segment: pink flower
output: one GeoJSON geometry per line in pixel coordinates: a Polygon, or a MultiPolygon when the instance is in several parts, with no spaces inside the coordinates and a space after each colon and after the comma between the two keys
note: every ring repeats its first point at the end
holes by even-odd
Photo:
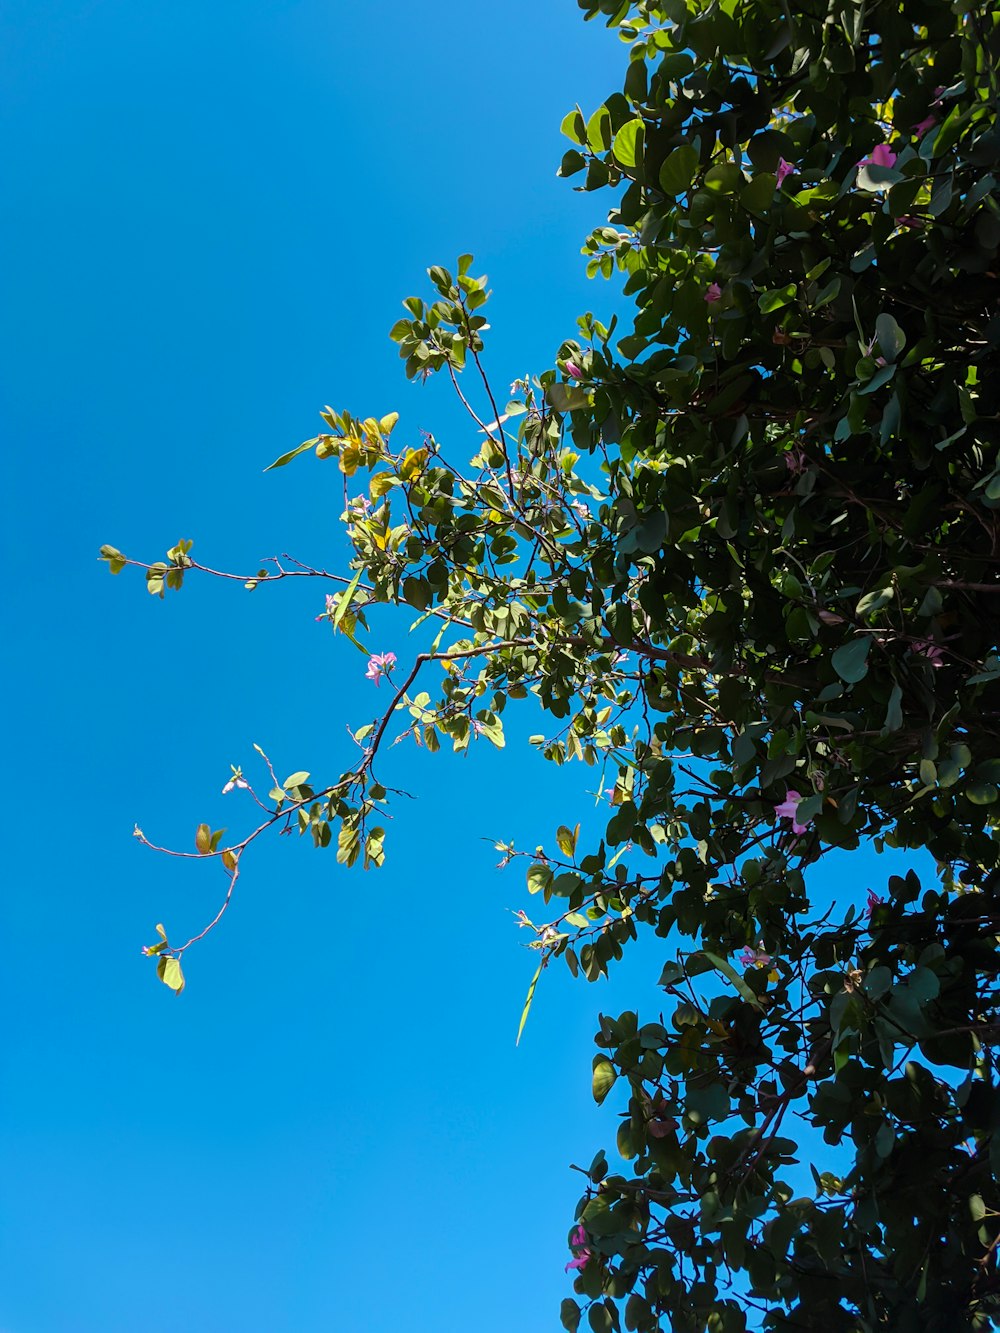
{"type": "Polygon", "coordinates": [[[877,906],[882,905],[884,901],[880,896],[876,895],[873,891],[869,890],[867,897],[866,909],[864,913],[864,918],[869,919],[877,906]]]}
{"type": "Polygon", "coordinates": [[[222,794],[227,794],[234,789],[249,789],[249,785],[245,779],[237,775],[228,781],[222,789],[222,794]]]}
{"type": "Polygon", "coordinates": [[[880,167],[891,168],[896,164],[897,156],[893,150],[886,144],[879,144],[874,147],[868,157],[861,160],[858,166],[871,165],[880,167]]]}
{"type": "Polygon", "coordinates": [[[568,375],[575,380],[579,380],[583,378],[583,372],[575,362],[570,361],[566,363],[565,368],[568,375]]]}
{"type": "Polygon", "coordinates": [[[924,224],[921,220],[911,215],[902,215],[896,219],[897,225],[909,228],[921,228],[924,224]]]}
{"type": "Polygon", "coordinates": [[[580,1251],[566,1264],[564,1272],[573,1269],[582,1270],[593,1255],[587,1245],[587,1238],[586,1233],[582,1225],[578,1225],[571,1234],[570,1243],[571,1247],[580,1251]]]}
{"type": "Polygon", "coordinates": [[[741,965],[744,969],[754,966],[760,968],[768,966],[772,961],[772,956],[765,954],[759,946],[755,949],[747,946],[744,950],[739,959],[741,965]]]}
{"type": "Polygon", "coordinates": [[[807,464],[806,456],[801,446],[796,445],[784,453],[784,462],[786,467],[792,474],[796,475],[802,472],[805,468],[807,464]]]}
{"type": "Polygon", "coordinates": [[[821,610],[816,613],[821,622],[830,625],[844,623],[844,617],[826,610],[821,610]]]}
{"type": "Polygon", "coordinates": [[[336,596],[327,593],[326,598],[326,608],[325,612],[315,618],[316,622],[330,617],[334,612],[336,608],[336,596]]]}
{"type": "Polygon", "coordinates": [[[784,802],[776,806],[775,811],[777,817],[791,819],[793,832],[801,835],[807,831],[808,825],[799,823],[797,816],[797,809],[803,798],[796,790],[788,789],[784,802]]]}
{"type": "Polygon", "coordinates": [[[913,133],[917,138],[921,137],[929,131],[937,122],[937,118],[932,114],[928,114],[925,118],[913,126],[913,133]]]}
{"type": "Polygon", "coordinates": [[[371,656],[364,677],[373,681],[377,687],[383,674],[389,674],[396,664],[396,656],[392,651],[382,654],[375,654],[371,656]]]}
{"type": "Polygon", "coordinates": [[[719,284],[713,282],[709,286],[705,295],[704,300],[709,303],[714,303],[721,300],[722,290],[719,284]]]}
{"type": "Polygon", "coordinates": [[[785,180],[788,176],[796,173],[797,169],[795,165],[786,161],[782,158],[779,158],[776,173],[776,185],[780,188],[785,180]]]}
{"type": "Polygon", "coordinates": [[[944,665],[943,653],[942,649],[931,641],[917,640],[911,646],[911,652],[916,655],[920,655],[927,659],[931,666],[936,669],[944,665]]]}

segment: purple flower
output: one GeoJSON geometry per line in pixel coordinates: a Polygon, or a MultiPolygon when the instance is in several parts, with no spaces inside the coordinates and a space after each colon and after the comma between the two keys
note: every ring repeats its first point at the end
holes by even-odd
{"type": "Polygon", "coordinates": [[[575,362],[567,361],[565,367],[567,374],[572,378],[578,380],[583,378],[583,372],[575,362]]]}
{"type": "Polygon", "coordinates": [[[803,798],[796,790],[789,789],[783,802],[776,806],[775,811],[777,817],[791,819],[793,832],[797,834],[804,834],[807,830],[808,824],[799,823],[797,815],[797,809],[803,798]]]}
{"type": "Polygon", "coordinates": [[[744,950],[739,959],[741,965],[744,969],[754,966],[760,968],[768,966],[772,961],[772,956],[766,954],[759,946],[755,949],[747,946],[744,950]]]}
{"type": "Polygon", "coordinates": [[[720,301],[722,296],[722,289],[718,283],[713,282],[709,286],[706,292],[704,299],[707,303],[714,303],[720,301]]]}
{"type": "Polygon", "coordinates": [[[927,659],[931,666],[936,669],[942,666],[944,662],[942,649],[931,641],[923,640],[916,640],[911,646],[911,652],[916,655],[922,656],[927,659]]]}
{"type": "Polygon", "coordinates": [[[807,464],[807,458],[801,446],[796,445],[784,453],[784,462],[787,469],[793,474],[799,474],[804,470],[807,464]]]}
{"type": "Polygon", "coordinates": [[[869,920],[873,912],[876,907],[883,904],[884,900],[870,889],[867,896],[866,909],[863,916],[869,920]]]}
{"type": "Polygon", "coordinates": [[[587,1238],[586,1233],[582,1225],[578,1225],[571,1234],[570,1243],[571,1247],[580,1251],[566,1264],[564,1272],[573,1269],[582,1270],[593,1255],[587,1245],[587,1238]]]}
{"type": "Polygon", "coordinates": [[[793,164],[786,161],[782,158],[779,158],[776,173],[776,184],[779,189],[788,176],[797,173],[797,167],[793,164]]]}
{"type": "Polygon", "coordinates": [[[921,137],[929,131],[937,122],[937,118],[932,114],[928,114],[925,118],[913,126],[913,134],[918,137],[921,137]]]}
{"type": "Polygon", "coordinates": [[[869,156],[861,160],[858,166],[870,165],[887,168],[891,168],[896,164],[897,154],[887,144],[879,144],[874,147],[869,156]]]}
{"type": "Polygon", "coordinates": [[[389,674],[396,664],[396,656],[392,651],[382,654],[375,654],[371,656],[364,677],[373,681],[377,687],[383,674],[389,674]]]}

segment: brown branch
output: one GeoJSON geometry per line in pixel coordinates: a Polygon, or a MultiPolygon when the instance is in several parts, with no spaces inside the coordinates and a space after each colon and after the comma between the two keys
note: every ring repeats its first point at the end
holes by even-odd
{"type": "Polygon", "coordinates": [[[190,939],[183,945],[172,950],[173,955],[179,958],[188,947],[204,938],[219,922],[229,907],[235,886],[239,876],[239,862],[237,857],[233,870],[229,872],[230,880],[229,886],[222,905],[213,920],[198,934],[190,939]]]}
{"type": "MultiPolygon", "coordinates": [[[[352,583],[353,579],[321,569],[305,566],[284,552],[282,557],[302,566],[296,570],[281,569],[277,556],[265,558],[277,565],[277,572],[273,573],[243,575],[214,569],[187,558],[183,565],[166,565],[166,573],[172,569],[193,570],[224,580],[260,584],[276,582],[293,577],[322,578],[346,587],[352,583]]],[[[471,622],[459,618],[446,608],[427,608],[424,614],[431,615],[468,628],[474,628],[471,622]]],[[[122,556],[125,565],[149,571],[154,565],[122,556]]],[[[375,597],[375,588],[360,582],[357,589],[375,597]]],[[[159,566],[164,562],[153,562],[159,566]]]]}

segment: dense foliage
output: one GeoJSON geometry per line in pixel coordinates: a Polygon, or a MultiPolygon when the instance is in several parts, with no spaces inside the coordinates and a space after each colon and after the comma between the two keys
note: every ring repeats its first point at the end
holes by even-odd
{"type": "MultiPolygon", "coordinates": [[[[429,749],[502,739],[510,701],[534,699],[550,731],[534,740],[550,760],[600,766],[613,807],[603,841],[585,848],[567,827],[527,869],[539,970],[556,959],[595,980],[641,930],[663,938],[665,1018],[602,1018],[592,1076],[597,1100],[627,1088],[615,1170],[598,1154],[570,1236],[576,1297],[563,1302],[563,1325],[608,1329],[956,1330],[991,1327],[1000,1308],[1000,1069],[1000,841],[1000,580],[1000,261],[999,4],[960,0],[579,0],[587,18],[602,16],[629,47],[625,85],[592,114],[570,113],[562,175],[617,193],[609,218],[586,243],[592,273],[622,273],[637,313],[624,337],[587,315],[550,369],[499,401],[481,366],[486,290],[464,255],[454,273],[432,267],[433,300],[411,299],[393,332],[410,377],[446,372],[481,431],[472,463],[459,465],[431,438],[396,449],[393,416],[361,420],[327,409],[324,433],[278,460],[309,450],[368,482],[343,515],[354,553],[349,575],[281,565],[243,577],[248,586],[295,576],[335,580],[326,615],[359,643],[379,604],[405,604],[421,613],[423,648],[408,662],[372,655],[368,674],[391,685],[386,713],[356,733],[358,761],[322,786],[300,772],[273,784],[261,824],[235,845],[201,825],[195,854],[220,858],[232,890],[252,841],[289,821],[346,862],[377,866],[385,855],[378,813],[390,796],[383,742],[406,730],[429,749]],[[941,874],[923,885],[912,870],[869,896],[849,883],[835,903],[812,901],[809,868],[828,852],[862,845],[929,851],[941,874]],[[802,1162],[820,1152],[833,1164],[805,1188],[802,1162]]],[[[113,571],[139,563],[154,594],[201,569],[183,542],[153,566],[103,548],[113,571]]],[[[183,951],[164,936],[151,947],[164,982],[179,989],[183,951]]]]}

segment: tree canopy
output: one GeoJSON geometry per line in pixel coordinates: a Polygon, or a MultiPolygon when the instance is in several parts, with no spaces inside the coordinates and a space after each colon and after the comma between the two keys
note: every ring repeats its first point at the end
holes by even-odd
{"type": "MultiPolygon", "coordinates": [[[[993,1327],[1000,1308],[1000,1068],[1000,684],[1000,363],[1000,132],[997,127],[1000,4],[988,0],[579,0],[586,19],[602,18],[628,48],[624,85],[597,108],[569,112],[561,174],[614,200],[584,247],[590,274],[622,277],[635,314],[629,330],[587,314],[548,368],[500,393],[484,368],[487,286],[468,256],[429,271],[432,293],[410,299],[392,332],[409,378],[445,373],[469,413],[472,449],[458,459],[431,436],[397,445],[396,414],[365,418],[326,408],[323,431],[271,465],[311,452],[343,473],[350,569],[340,572],[289,562],[234,577],[250,588],[298,576],[328,583],[326,618],[366,653],[371,680],[389,684],[383,713],[353,733],[357,754],[340,775],[270,774],[267,794],[238,768],[231,779],[262,805],[261,822],[237,843],[201,824],[192,855],[218,858],[228,881],[219,922],[257,837],[291,825],[346,863],[378,868],[387,852],[380,814],[394,795],[387,742],[405,733],[430,750],[504,740],[504,713],[522,701],[542,711],[536,746],[550,761],[598,769],[612,807],[603,838],[589,846],[576,828],[539,829],[544,851],[501,846],[505,861],[525,858],[538,972],[558,962],[595,981],[642,931],[662,939],[664,1014],[601,1017],[593,1068],[594,1098],[622,1103],[615,1158],[595,1158],[569,1236],[575,1296],[563,1302],[562,1325],[602,1330],[955,1330],[993,1327]],[[835,902],[816,902],[809,870],[831,851],[865,844],[930,854],[937,876],[895,875],[867,898],[849,884],[835,902]],[[368,629],[385,605],[416,611],[413,654],[368,652],[368,629]],[[802,1169],[821,1141],[835,1169],[802,1169]]],[[[113,573],[137,565],[156,595],[205,570],[183,540],[156,563],[101,549],[113,573]]],[[[182,989],[182,946],[162,930],[149,951],[168,987],[182,989]]]]}

